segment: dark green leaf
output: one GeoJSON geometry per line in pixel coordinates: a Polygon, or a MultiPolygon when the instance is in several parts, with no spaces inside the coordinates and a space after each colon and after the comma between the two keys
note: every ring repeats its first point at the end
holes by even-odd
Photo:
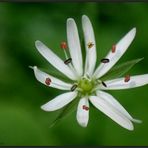
{"type": "Polygon", "coordinates": [[[75,99],[65,107],[63,108],[55,120],[51,123],[50,128],[57,124],[57,122],[62,120],[62,119],[66,117],[71,113],[75,111],[77,107],[79,99],[77,98],[75,99]]]}
{"type": "Polygon", "coordinates": [[[139,59],[132,60],[121,64],[113,67],[110,71],[101,78],[100,79],[104,81],[104,80],[108,80],[120,77],[122,76],[131,69],[134,65],[142,60],[143,60],[143,58],[139,58],[139,59]]]}

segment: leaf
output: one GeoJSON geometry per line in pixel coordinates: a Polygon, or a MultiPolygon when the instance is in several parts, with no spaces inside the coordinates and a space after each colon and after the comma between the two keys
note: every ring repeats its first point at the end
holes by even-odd
{"type": "Polygon", "coordinates": [[[101,78],[100,79],[104,81],[104,80],[108,80],[120,77],[122,76],[127,72],[136,64],[145,58],[138,58],[140,59],[135,59],[121,64],[113,67],[110,71],[101,78]]]}
{"type": "Polygon", "coordinates": [[[74,111],[75,111],[79,100],[77,97],[76,99],[75,99],[65,107],[63,107],[65,108],[61,110],[61,111],[55,120],[51,123],[50,128],[57,124],[58,121],[60,121],[74,111]]]}

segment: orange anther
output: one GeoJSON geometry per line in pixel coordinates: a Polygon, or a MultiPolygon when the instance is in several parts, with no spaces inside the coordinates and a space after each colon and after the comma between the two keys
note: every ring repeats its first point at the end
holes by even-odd
{"type": "Polygon", "coordinates": [[[94,46],[93,42],[90,42],[87,44],[88,48],[92,48],[94,46]]]}
{"type": "Polygon", "coordinates": [[[67,43],[65,42],[61,42],[60,46],[62,49],[66,49],[67,47],[67,43]]]}
{"type": "Polygon", "coordinates": [[[116,45],[113,45],[112,48],[112,53],[115,53],[116,49],[116,45]]]}

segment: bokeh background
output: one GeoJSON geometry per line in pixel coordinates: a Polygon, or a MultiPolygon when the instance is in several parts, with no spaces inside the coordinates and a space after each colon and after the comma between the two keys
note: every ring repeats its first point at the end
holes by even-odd
{"type": "Polygon", "coordinates": [[[137,34],[134,41],[125,54],[117,64],[134,59],[144,57],[144,60],[137,64],[129,73],[132,74],[139,74],[148,73],[148,28],[148,3],[99,3],[85,2],[83,3],[0,3],[0,145],[11,145],[15,146],[22,145],[26,146],[49,145],[59,146],[68,145],[82,146],[113,145],[148,145],[148,98],[147,94],[148,86],[145,86],[129,90],[115,91],[109,91],[133,116],[143,120],[143,124],[135,124],[135,131],[129,131],[124,129],[118,125],[99,111],[93,108],[90,111],[90,120],[87,128],[83,128],[78,125],[75,117],[77,113],[74,112],[68,116],[55,126],[50,128],[51,123],[57,116],[59,112],[45,112],[40,109],[40,106],[62,92],[53,88],[49,88],[36,81],[32,70],[27,67],[30,65],[36,65],[50,73],[54,69],[37,51],[34,45],[35,40],[41,40],[56,53],[64,59],[64,54],[60,47],[60,41],[66,41],[66,19],[71,16],[75,19],[78,26],[81,39],[82,39],[81,17],[84,13],[89,16],[94,27],[97,45],[98,61],[106,55],[111,46],[133,27],[137,27],[137,34]]]}

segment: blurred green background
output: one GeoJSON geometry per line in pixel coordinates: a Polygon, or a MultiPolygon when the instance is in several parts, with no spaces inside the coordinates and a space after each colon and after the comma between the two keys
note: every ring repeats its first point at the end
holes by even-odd
{"type": "Polygon", "coordinates": [[[129,131],[124,129],[96,109],[90,109],[90,120],[87,128],[83,128],[78,125],[75,117],[76,113],[74,112],[54,127],[48,128],[59,112],[45,112],[40,109],[40,106],[59,94],[63,92],[49,87],[47,87],[38,82],[35,78],[32,70],[27,67],[30,65],[36,65],[50,73],[53,69],[53,68],[37,51],[34,45],[35,40],[41,40],[56,53],[62,58],[65,56],[59,46],[61,41],[66,41],[66,20],[68,17],[72,17],[76,20],[81,38],[82,38],[81,17],[84,14],[88,15],[94,27],[97,45],[98,61],[105,56],[112,45],[116,42],[133,27],[137,27],[137,34],[134,41],[125,54],[118,63],[121,63],[128,60],[144,57],[144,60],[136,65],[130,72],[130,74],[141,74],[148,73],[148,4],[146,3],[82,3],[0,3],[0,145],[11,145],[15,146],[20,145],[56,145],[75,145],[84,146],[88,145],[92,146],[103,145],[148,145],[148,101],[147,94],[148,86],[146,86],[129,90],[115,91],[109,91],[134,117],[144,120],[142,124],[135,124],[135,131],[129,131]]]}

